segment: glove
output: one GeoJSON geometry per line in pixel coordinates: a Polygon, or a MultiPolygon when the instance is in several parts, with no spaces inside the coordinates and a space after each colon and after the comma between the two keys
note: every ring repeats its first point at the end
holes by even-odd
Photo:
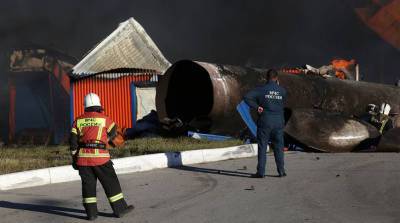
{"type": "Polygon", "coordinates": [[[78,166],[76,162],[74,160],[72,163],[72,166],[74,170],[78,170],[78,166]]]}
{"type": "Polygon", "coordinates": [[[124,145],[125,139],[124,137],[126,132],[126,128],[122,128],[118,127],[116,131],[116,135],[114,136],[110,142],[110,144],[114,147],[122,147],[124,145]]]}
{"type": "Polygon", "coordinates": [[[72,166],[74,170],[78,170],[77,159],[76,155],[75,157],[74,155],[72,158],[72,166]]]}
{"type": "Polygon", "coordinates": [[[260,105],[257,110],[258,114],[261,114],[263,111],[264,110],[262,106],[261,108],[260,105]]]}
{"type": "Polygon", "coordinates": [[[75,151],[71,151],[72,159],[72,164],[71,164],[73,168],[73,169],[78,170],[77,159],[77,150],[73,150],[75,151]]]}

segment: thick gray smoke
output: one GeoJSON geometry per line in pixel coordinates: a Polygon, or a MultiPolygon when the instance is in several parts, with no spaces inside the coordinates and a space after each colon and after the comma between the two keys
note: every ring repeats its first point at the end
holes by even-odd
{"type": "Polygon", "coordinates": [[[110,1],[88,0],[77,1],[65,0],[11,0],[1,2],[0,21],[0,49],[3,53],[10,47],[28,43],[33,43],[58,49],[79,59],[98,42],[116,28],[117,24],[131,17],[135,17],[149,33],[164,54],[171,62],[181,59],[192,59],[220,63],[261,67],[298,66],[306,63],[317,66],[327,63],[334,57],[355,58],[361,65],[361,70],[365,80],[392,83],[399,77],[396,66],[400,58],[400,52],[389,45],[362,23],[355,14],[354,9],[357,5],[364,5],[365,1],[315,0],[285,0],[281,1],[247,0],[151,0],[147,1],[137,0],[124,1],[116,0],[110,1]]]}

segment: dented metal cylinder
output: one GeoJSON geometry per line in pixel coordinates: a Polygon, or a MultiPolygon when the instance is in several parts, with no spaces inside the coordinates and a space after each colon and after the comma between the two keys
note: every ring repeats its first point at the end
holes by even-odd
{"type": "MultiPolygon", "coordinates": [[[[161,122],[165,118],[178,118],[187,124],[197,119],[207,118],[211,120],[210,132],[235,135],[245,126],[236,111],[236,106],[242,99],[245,93],[257,86],[265,84],[266,80],[266,70],[225,65],[221,65],[184,60],[172,65],[159,80],[157,89],[156,102],[157,110],[161,122]]],[[[365,113],[366,106],[372,103],[378,105],[385,102],[391,105],[393,113],[400,113],[400,88],[381,84],[333,79],[327,79],[317,76],[280,73],[279,80],[281,85],[287,89],[287,98],[285,106],[287,119],[290,119],[291,112],[297,109],[315,109],[327,112],[340,114],[345,117],[360,116],[365,113]]],[[[320,123],[317,127],[322,129],[331,123],[320,123]]],[[[350,150],[351,145],[343,147],[350,150]]]]}
{"type": "Polygon", "coordinates": [[[197,119],[209,119],[212,124],[210,130],[211,132],[229,134],[235,135],[244,125],[235,109],[236,105],[241,101],[243,94],[257,83],[260,76],[260,72],[254,69],[236,67],[184,60],[176,63],[171,66],[159,80],[156,93],[156,101],[157,111],[161,122],[166,118],[178,118],[184,122],[189,123],[197,119]],[[253,78],[253,80],[244,81],[245,78],[253,78]]]}
{"type": "Polygon", "coordinates": [[[351,151],[358,147],[362,141],[378,137],[379,133],[377,129],[371,125],[350,117],[343,116],[334,112],[325,112],[321,110],[313,109],[297,109],[293,111],[289,120],[285,127],[285,133],[286,133],[296,139],[303,144],[307,146],[321,151],[334,152],[346,152],[351,151]]]}

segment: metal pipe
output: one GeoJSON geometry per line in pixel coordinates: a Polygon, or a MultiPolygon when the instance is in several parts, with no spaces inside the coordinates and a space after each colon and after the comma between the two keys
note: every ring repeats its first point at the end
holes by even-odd
{"type": "Polygon", "coordinates": [[[360,79],[359,68],[359,64],[356,64],[355,69],[356,77],[356,81],[359,81],[360,79]]]}

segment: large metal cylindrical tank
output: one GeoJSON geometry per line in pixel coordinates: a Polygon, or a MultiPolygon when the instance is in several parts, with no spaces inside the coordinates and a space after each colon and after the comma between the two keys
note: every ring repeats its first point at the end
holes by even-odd
{"type": "MultiPolygon", "coordinates": [[[[242,99],[245,93],[257,86],[265,84],[266,69],[259,69],[206,63],[187,60],[177,62],[170,67],[160,79],[157,87],[156,104],[159,117],[162,122],[164,118],[180,118],[184,123],[189,123],[196,119],[202,119],[207,118],[211,120],[210,132],[235,135],[244,126],[236,110],[236,106],[242,99]]],[[[299,108],[316,109],[331,112],[336,112],[346,116],[359,116],[363,114],[367,105],[371,103],[379,105],[384,102],[391,104],[393,113],[399,113],[400,107],[400,88],[381,84],[334,79],[325,79],[319,76],[305,75],[296,75],[284,73],[280,73],[279,79],[280,85],[287,89],[287,98],[285,107],[289,112],[299,108]]],[[[320,123],[324,125],[329,123],[320,123]]]]}

